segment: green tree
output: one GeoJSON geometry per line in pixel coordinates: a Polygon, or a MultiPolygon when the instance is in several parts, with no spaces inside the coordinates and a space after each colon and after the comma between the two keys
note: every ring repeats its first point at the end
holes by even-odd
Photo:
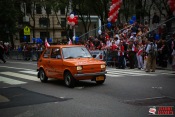
{"type": "Polygon", "coordinates": [[[18,20],[18,18],[23,14],[20,11],[20,9],[18,5],[18,1],[16,0],[0,0],[0,18],[1,16],[0,21],[0,40],[8,42],[11,42],[13,46],[13,38],[12,36],[16,33],[17,29],[17,27],[16,23],[18,20]]]}

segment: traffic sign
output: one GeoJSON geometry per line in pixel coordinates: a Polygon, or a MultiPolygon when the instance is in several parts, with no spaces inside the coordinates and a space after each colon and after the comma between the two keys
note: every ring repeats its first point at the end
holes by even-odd
{"type": "Polygon", "coordinates": [[[24,29],[24,35],[30,35],[30,29],[27,25],[24,29]]]}

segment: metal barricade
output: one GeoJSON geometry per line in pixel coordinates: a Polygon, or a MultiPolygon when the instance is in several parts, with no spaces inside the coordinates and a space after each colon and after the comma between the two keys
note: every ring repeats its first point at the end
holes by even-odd
{"type": "Polygon", "coordinates": [[[10,59],[21,60],[28,60],[37,61],[40,56],[42,52],[43,51],[37,50],[26,51],[22,50],[24,51],[12,50],[10,53],[10,59]]]}

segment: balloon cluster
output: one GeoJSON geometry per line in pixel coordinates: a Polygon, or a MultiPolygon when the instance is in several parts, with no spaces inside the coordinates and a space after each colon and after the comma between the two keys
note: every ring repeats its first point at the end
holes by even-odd
{"type": "Polygon", "coordinates": [[[168,0],[168,5],[170,6],[171,12],[172,10],[174,17],[175,15],[175,0],[168,0]]]}
{"type": "Polygon", "coordinates": [[[71,14],[71,15],[67,17],[68,23],[69,25],[74,26],[78,24],[78,16],[74,16],[74,14],[71,14]]]}
{"type": "Polygon", "coordinates": [[[108,21],[113,23],[117,21],[118,15],[119,10],[122,3],[122,0],[112,0],[112,6],[111,4],[110,9],[108,15],[108,20],[107,18],[108,21]]]}

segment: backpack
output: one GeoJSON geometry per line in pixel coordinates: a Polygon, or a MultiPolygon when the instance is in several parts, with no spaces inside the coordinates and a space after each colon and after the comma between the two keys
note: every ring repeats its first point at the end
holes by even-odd
{"type": "Polygon", "coordinates": [[[152,57],[156,57],[157,55],[157,51],[155,49],[155,44],[151,43],[150,46],[151,44],[151,48],[149,52],[149,53],[151,56],[152,57]]]}

